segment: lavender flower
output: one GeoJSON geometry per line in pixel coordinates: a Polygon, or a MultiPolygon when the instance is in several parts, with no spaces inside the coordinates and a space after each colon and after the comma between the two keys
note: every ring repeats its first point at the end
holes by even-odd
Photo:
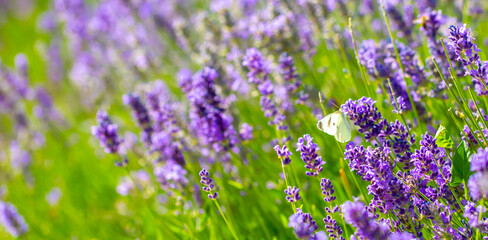
{"type": "Polygon", "coordinates": [[[466,66],[476,63],[480,60],[478,53],[481,51],[473,41],[474,39],[470,33],[470,29],[466,27],[466,23],[462,26],[457,26],[451,25],[449,28],[450,32],[449,39],[452,41],[448,44],[455,48],[456,60],[461,61],[465,67],[466,66]]]}
{"type": "Polygon", "coordinates": [[[270,69],[269,64],[264,58],[261,52],[260,52],[255,48],[246,49],[246,53],[243,60],[242,65],[249,69],[249,73],[247,74],[249,82],[258,85],[262,83],[267,80],[268,76],[270,73],[270,69]]]}
{"type": "Polygon", "coordinates": [[[418,189],[432,201],[436,200],[440,197],[448,198],[448,200],[455,200],[449,195],[452,195],[447,184],[450,182],[451,174],[451,162],[444,159],[446,156],[444,149],[438,147],[435,143],[436,139],[428,134],[425,134],[420,142],[421,147],[412,155],[412,159],[411,161],[415,166],[410,173],[418,182],[422,182],[422,185],[418,189]],[[429,186],[429,182],[434,182],[438,186],[435,191],[429,186]]]}
{"type": "MultiPolygon", "coordinates": [[[[461,139],[466,142],[469,147],[474,147],[478,145],[479,144],[475,137],[471,131],[468,125],[464,125],[463,129],[461,133],[461,139]]],[[[478,135],[479,133],[479,131],[475,131],[474,134],[478,135]]],[[[482,141],[481,139],[480,141],[482,141]]]]}
{"type": "Polygon", "coordinates": [[[301,85],[301,81],[298,77],[298,75],[296,72],[296,67],[295,69],[293,58],[286,53],[282,53],[279,58],[279,63],[280,73],[281,73],[286,84],[286,89],[292,93],[296,93],[295,92],[301,85]]]}
{"type": "MultiPolygon", "coordinates": [[[[363,41],[358,51],[358,57],[362,65],[366,67],[368,74],[377,79],[382,79],[384,87],[390,92],[392,89],[395,96],[401,96],[405,99],[409,99],[409,91],[412,96],[418,95],[415,91],[408,89],[403,75],[410,77],[414,85],[415,86],[409,86],[415,88],[426,82],[427,78],[423,68],[419,65],[415,51],[400,42],[396,42],[399,58],[402,63],[405,75],[403,73],[398,63],[395,49],[391,41],[382,41],[377,45],[374,40],[363,41]],[[391,83],[391,89],[388,80],[389,79],[391,83]]],[[[423,113],[423,108],[418,102],[419,98],[413,98],[420,113],[423,113]]],[[[413,109],[412,108],[410,101],[406,101],[406,108],[409,110],[413,109]]]]}
{"type": "Polygon", "coordinates": [[[286,200],[291,203],[296,202],[301,198],[299,194],[300,189],[295,187],[291,188],[293,187],[288,186],[288,188],[283,191],[289,196],[286,196],[286,200]]]}
{"type": "Polygon", "coordinates": [[[18,142],[18,141],[15,140],[10,142],[10,163],[13,169],[20,171],[24,171],[28,168],[32,161],[31,156],[31,154],[27,151],[21,148],[21,147],[18,142]]]}
{"type": "Polygon", "coordinates": [[[325,196],[324,201],[329,202],[331,202],[335,200],[336,198],[337,197],[333,196],[334,192],[334,189],[332,184],[330,180],[325,178],[322,178],[321,181],[320,185],[321,185],[322,194],[325,196]]]}
{"type": "Polygon", "coordinates": [[[328,234],[329,238],[334,239],[344,240],[346,239],[342,236],[343,232],[341,226],[336,223],[338,222],[329,215],[327,215],[327,217],[323,219],[323,220],[325,224],[326,231],[328,234]]]}
{"type": "Polygon", "coordinates": [[[149,113],[146,107],[142,102],[139,96],[136,95],[132,93],[128,93],[123,96],[123,100],[124,104],[128,105],[133,109],[134,117],[137,121],[139,125],[143,130],[143,134],[142,134],[141,138],[143,142],[149,145],[151,142],[151,136],[153,132],[153,129],[149,113]]]}
{"type": "Polygon", "coordinates": [[[482,199],[488,199],[488,151],[486,151],[481,148],[479,148],[476,154],[471,155],[471,170],[475,173],[469,178],[468,185],[468,189],[469,187],[471,197],[476,201],[482,199]]]}
{"type": "Polygon", "coordinates": [[[321,173],[323,169],[322,165],[324,165],[326,161],[322,161],[322,157],[315,152],[321,149],[313,142],[313,138],[307,134],[298,139],[297,147],[297,151],[301,152],[301,159],[306,163],[305,167],[310,171],[305,172],[309,176],[317,177],[321,173]]]}
{"type": "Polygon", "coordinates": [[[19,214],[16,207],[10,203],[0,201],[0,224],[4,227],[6,231],[12,235],[14,237],[18,237],[24,234],[28,231],[28,226],[24,219],[22,215],[19,214]]]}
{"type": "MultiPolygon", "coordinates": [[[[423,14],[419,17],[420,23],[420,30],[426,35],[427,39],[427,45],[430,51],[433,55],[438,63],[442,71],[440,74],[444,74],[445,75],[449,74],[448,70],[449,66],[445,52],[442,44],[439,38],[439,30],[442,25],[446,22],[446,18],[442,14],[442,10],[433,10],[427,12],[423,14]]],[[[442,85],[441,88],[445,88],[445,83],[442,81],[436,82],[442,85]]],[[[447,47],[451,48],[449,44],[447,47]]]]}
{"type": "MultiPolygon", "coordinates": [[[[325,225],[326,231],[331,239],[335,239],[344,240],[343,236],[342,235],[342,227],[337,224],[336,220],[332,218],[332,214],[337,212],[340,210],[338,206],[336,204],[333,208],[331,204],[330,207],[325,207],[325,211],[329,214],[323,219],[325,225]]],[[[330,204],[337,198],[333,195],[334,191],[333,186],[330,180],[322,177],[321,181],[320,186],[321,184],[322,193],[325,197],[324,200],[330,204]]]]}
{"type": "Polygon", "coordinates": [[[215,186],[213,183],[213,179],[209,177],[209,173],[207,170],[203,169],[202,169],[199,174],[200,178],[201,176],[201,181],[199,182],[204,185],[202,188],[205,192],[209,192],[208,197],[213,200],[216,200],[218,196],[218,193],[216,192],[212,193],[213,190],[215,186]]]}
{"type": "Polygon", "coordinates": [[[467,28],[465,23],[464,25],[459,27],[453,25],[449,27],[450,32],[449,39],[451,40],[448,44],[455,49],[455,60],[461,63],[465,70],[465,75],[470,75],[472,78],[472,83],[473,83],[475,92],[479,95],[488,95],[488,89],[486,89],[486,79],[488,72],[488,62],[484,61],[481,61],[478,52],[481,51],[473,41],[474,39],[470,33],[470,29],[467,28]]]}
{"type": "Polygon", "coordinates": [[[275,145],[274,150],[277,152],[278,156],[282,161],[282,165],[287,165],[291,163],[291,159],[289,156],[293,155],[292,154],[289,150],[286,145],[283,145],[283,146],[281,149],[279,145],[275,145]]]}
{"type": "Polygon", "coordinates": [[[479,214],[481,213],[482,214],[486,212],[486,208],[483,206],[477,206],[474,202],[464,201],[464,205],[465,204],[463,217],[467,218],[469,226],[476,228],[481,232],[485,234],[488,234],[488,219],[483,217],[480,218],[479,214]]]}
{"type": "Polygon", "coordinates": [[[383,224],[378,223],[375,219],[371,219],[365,209],[364,203],[356,201],[354,202],[347,201],[341,205],[342,211],[344,215],[344,220],[349,224],[353,225],[356,229],[355,235],[363,239],[388,239],[388,226],[383,224]]]}
{"type": "Polygon", "coordinates": [[[105,111],[99,110],[97,114],[97,118],[98,126],[92,126],[92,135],[100,140],[100,146],[104,149],[106,153],[110,153],[114,154],[118,153],[119,146],[122,142],[122,139],[119,139],[118,131],[118,126],[112,122],[108,115],[105,111]]]}
{"type": "Polygon", "coordinates": [[[187,94],[187,96],[192,105],[192,108],[190,112],[190,127],[196,134],[201,144],[206,147],[212,147],[215,152],[226,152],[230,150],[237,152],[239,150],[235,147],[239,140],[238,135],[232,125],[232,116],[225,114],[221,98],[217,93],[215,87],[215,81],[219,75],[214,69],[207,67],[193,75],[191,89],[187,94]]]}
{"type": "MultiPolygon", "coordinates": [[[[413,6],[411,5],[405,5],[404,9],[401,9],[404,11],[399,11],[392,3],[394,2],[392,1],[386,1],[385,4],[385,9],[389,16],[391,16],[393,25],[396,29],[400,31],[402,37],[404,37],[408,39],[406,40],[412,43],[413,43],[412,32],[412,25],[413,19],[409,19],[409,18],[413,13],[413,6]],[[403,14],[400,12],[404,12],[405,15],[401,15],[403,14]]],[[[401,4],[398,5],[401,6],[401,4]]]]}
{"type": "Polygon", "coordinates": [[[243,123],[239,131],[239,135],[242,141],[247,141],[252,139],[253,137],[253,127],[250,125],[246,123],[243,123]]]}
{"type": "Polygon", "coordinates": [[[382,116],[375,106],[375,102],[370,98],[363,97],[357,101],[349,100],[341,106],[341,110],[345,113],[354,124],[359,127],[359,132],[364,134],[364,138],[369,142],[375,140],[377,141],[385,147],[391,148],[396,157],[396,161],[404,164],[404,169],[409,169],[413,166],[410,161],[411,152],[409,147],[415,143],[415,135],[409,135],[407,128],[397,120],[394,122],[390,123],[385,119],[382,116]]]}
{"type": "Polygon", "coordinates": [[[288,226],[294,228],[294,231],[298,238],[309,238],[313,237],[315,232],[318,228],[318,227],[312,217],[309,213],[303,213],[301,209],[297,207],[297,213],[294,214],[290,216],[288,226]]]}
{"type": "Polygon", "coordinates": [[[399,96],[396,101],[392,101],[392,104],[394,107],[393,113],[400,114],[402,114],[406,109],[406,104],[405,99],[401,96],[399,96]]]}
{"type": "Polygon", "coordinates": [[[60,199],[62,195],[62,192],[60,188],[56,187],[54,187],[47,193],[45,197],[47,202],[49,203],[49,205],[53,206],[58,204],[60,199]]]}
{"type": "Polygon", "coordinates": [[[154,169],[154,174],[158,182],[163,189],[178,189],[186,186],[189,182],[186,176],[187,172],[181,165],[176,162],[172,161],[166,161],[163,167],[159,166],[154,169]]]}
{"type": "MultiPolygon", "coordinates": [[[[242,65],[248,68],[249,71],[247,75],[248,77],[248,81],[256,85],[261,95],[260,100],[260,104],[265,116],[271,120],[267,123],[270,125],[276,125],[279,130],[286,130],[288,126],[284,125],[285,115],[279,114],[278,109],[278,105],[272,96],[275,92],[275,88],[272,82],[268,77],[270,73],[270,64],[259,51],[255,48],[246,49],[246,53],[243,60],[242,65]]],[[[286,105],[285,103],[282,104],[286,105]]]]}

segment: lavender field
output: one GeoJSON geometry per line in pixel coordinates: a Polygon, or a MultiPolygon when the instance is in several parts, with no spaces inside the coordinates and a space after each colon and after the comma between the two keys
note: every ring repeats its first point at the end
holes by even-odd
{"type": "Polygon", "coordinates": [[[268,0],[0,0],[0,239],[140,239],[270,239],[359,240],[488,239],[488,22],[488,0],[268,0]]]}

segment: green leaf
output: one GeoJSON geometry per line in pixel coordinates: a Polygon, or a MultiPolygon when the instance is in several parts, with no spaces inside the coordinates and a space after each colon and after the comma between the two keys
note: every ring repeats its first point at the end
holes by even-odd
{"type": "Polygon", "coordinates": [[[235,187],[236,188],[240,190],[244,189],[244,187],[241,183],[231,180],[230,181],[229,179],[228,184],[235,187]]]}
{"type": "Polygon", "coordinates": [[[437,131],[436,135],[435,136],[436,140],[436,144],[440,147],[445,148],[452,148],[454,147],[454,143],[452,139],[448,134],[447,131],[444,126],[441,125],[437,131]]]}
{"type": "Polygon", "coordinates": [[[457,148],[454,156],[452,160],[452,174],[451,183],[450,181],[451,186],[457,186],[464,182],[468,180],[469,176],[471,175],[470,168],[470,164],[469,157],[470,153],[469,149],[464,141],[463,142],[459,144],[457,148]]]}

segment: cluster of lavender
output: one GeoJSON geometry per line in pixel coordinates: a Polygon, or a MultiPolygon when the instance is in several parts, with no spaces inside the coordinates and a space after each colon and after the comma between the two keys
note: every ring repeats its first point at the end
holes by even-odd
{"type": "Polygon", "coordinates": [[[401,4],[395,1],[384,1],[385,10],[389,17],[392,21],[392,28],[398,32],[398,37],[402,37],[409,43],[411,47],[415,47],[418,43],[416,43],[413,34],[412,34],[414,26],[415,12],[414,6],[409,4],[401,4]]]}
{"type": "MultiPolygon", "coordinates": [[[[465,211],[464,215],[469,221],[469,225],[453,222],[453,216],[460,217],[458,213],[462,208],[475,208],[475,204],[470,204],[465,200],[458,202],[454,194],[458,194],[449,186],[451,179],[451,161],[447,158],[445,150],[437,146],[436,139],[428,134],[423,135],[420,144],[420,148],[411,153],[415,138],[407,135],[399,136],[390,129],[393,124],[386,121],[374,106],[372,99],[363,98],[357,101],[350,100],[342,106],[342,110],[359,128],[365,137],[372,137],[379,143],[372,147],[356,146],[351,142],[346,148],[345,157],[349,162],[350,169],[356,172],[363,180],[369,182],[368,193],[374,197],[366,208],[363,203],[347,203],[342,206],[346,221],[354,225],[357,229],[356,235],[369,239],[381,239],[396,231],[421,237],[423,228],[431,223],[424,223],[425,219],[432,220],[434,238],[467,239],[473,234],[473,228],[484,229],[483,225],[473,221],[474,217],[479,217],[475,210],[465,211]],[[394,149],[402,149],[409,162],[402,168],[398,168],[399,158],[391,154],[396,153],[394,149]],[[354,222],[354,217],[364,219],[365,223],[354,222]],[[383,237],[374,237],[368,234],[384,234],[383,237]],[[405,145],[397,146],[401,141],[405,145]],[[377,219],[375,224],[371,218],[377,219]],[[380,216],[391,216],[386,218],[380,216]]],[[[470,179],[468,187],[474,200],[484,199],[484,190],[479,184],[483,181],[484,167],[486,155],[482,149],[472,159],[472,171],[477,172],[470,179]]],[[[405,128],[402,124],[397,124],[397,127],[405,128]]]]}
{"type": "Polygon", "coordinates": [[[472,77],[472,83],[474,87],[475,92],[480,96],[488,94],[488,89],[486,86],[486,77],[488,73],[488,64],[486,61],[482,61],[477,53],[481,51],[474,42],[474,38],[471,36],[470,29],[467,28],[466,25],[458,26],[453,25],[449,27],[449,38],[450,40],[449,45],[453,47],[456,50],[454,52],[455,60],[461,63],[465,70],[465,75],[468,75],[472,77]]]}
{"type": "MultiPolygon", "coordinates": [[[[420,104],[420,97],[415,91],[420,85],[424,84],[427,80],[423,67],[419,66],[416,54],[412,49],[400,42],[396,42],[396,46],[398,50],[399,57],[405,71],[405,76],[411,79],[415,86],[408,86],[412,88],[407,90],[407,83],[402,72],[402,70],[398,62],[394,47],[391,41],[381,41],[377,44],[374,40],[364,40],[358,50],[358,55],[360,62],[366,69],[369,75],[370,75],[376,79],[382,79],[383,88],[396,97],[401,97],[406,100],[405,103],[407,110],[411,110],[412,108],[409,98],[409,93],[412,95],[414,102],[418,109],[422,109],[420,104]],[[391,83],[391,89],[388,83],[388,79],[391,83]]],[[[392,105],[395,105],[395,100],[391,99],[392,105]]]]}
{"type": "MultiPolygon", "coordinates": [[[[109,83],[115,82],[118,77],[127,83],[138,77],[142,72],[153,69],[161,64],[158,57],[165,51],[164,42],[157,33],[159,29],[174,33],[173,26],[180,18],[176,11],[171,11],[158,7],[158,1],[129,2],[118,0],[111,0],[92,5],[80,0],[57,0],[41,20],[41,27],[57,37],[52,40],[49,51],[52,55],[59,56],[56,52],[60,51],[61,46],[58,42],[64,37],[58,35],[66,35],[69,54],[75,56],[72,66],[67,66],[69,71],[69,77],[85,94],[87,103],[90,103],[97,98],[106,90],[109,83]],[[109,69],[117,69],[120,71],[113,71],[109,69]]],[[[59,72],[59,64],[53,62],[51,69],[53,73],[59,72]]],[[[174,7],[174,3],[166,3],[166,7],[174,7]]]]}
{"type": "Polygon", "coordinates": [[[297,207],[297,212],[290,216],[288,226],[294,228],[294,231],[298,238],[303,239],[322,240],[327,239],[326,233],[322,231],[316,232],[318,229],[316,222],[309,213],[303,213],[301,209],[297,207]]]}
{"type": "MultiPolygon", "coordinates": [[[[10,158],[10,167],[1,171],[28,173],[29,167],[32,161],[31,156],[32,153],[45,145],[45,141],[44,130],[49,130],[63,126],[63,119],[61,115],[54,106],[52,98],[44,88],[40,86],[31,86],[29,82],[31,81],[29,62],[24,54],[18,54],[15,58],[15,68],[12,69],[0,62],[0,116],[13,124],[2,124],[2,131],[0,134],[0,147],[8,151],[10,158]],[[33,104],[33,108],[29,107],[33,104]]],[[[32,179],[27,179],[29,183],[32,183],[32,179]]]]}
{"type": "Polygon", "coordinates": [[[254,48],[249,48],[251,49],[246,50],[246,54],[242,63],[243,66],[247,67],[249,71],[247,75],[250,83],[257,85],[258,90],[261,95],[260,100],[260,104],[263,111],[266,117],[271,120],[267,123],[270,125],[276,125],[278,129],[283,131],[289,128],[284,124],[285,116],[281,113],[279,113],[275,95],[274,94],[275,90],[272,82],[269,78],[270,72],[270,64],[263,56],[261,52],[254,48]]]}
{"type": "MultiPolygon", "coordinates": [[[[341,227],[333,217],[333,214],[339,212],[340,208],[336,205],[332,206],[332,205],[336,199],[333,186],[330,180],[323,177],[320,181],[320,185],[325,202],[330,205],[324,208],[328,216],[323,219],[325,225],[326,233],[322,231],[316,232],[318,227],[312,217],[309,213],[303,213],[301,209],[297,208],[295,213],[289,217],[289,227],[293,227],[296,235],[301,239],[327,239],[327,236],[333,239],[339,239],[344,240],[342,229],[341,227]]],[[[308,134],[298,139],[297,150],[301,153],[301,157],[305,164],[306,171],[306,175],[316,177],[321,173],[325,163],[320,155],[319,157],[316,151],[320,150],[314,142],[312,137],[308,134]]],[[[274,148],[278,156],[282,161],[283,168],[291,162],[290,156],[292,155],[286,146],[281,147],[277,144],[274,148]]],[[[293,209],[294,207],[293,203],[301,199],[299,194],[300,188],[288,186],[284,191],[286,195],[285,199],[292,204],[293,209]]]]}
{"type": "MultiPolygon", "coordinates": [[[[450,75],[449,71],[450,67],[449,61],[455,64],[455,58],[454,49],[451,45],[443,45],[440,38],[443,36],[441,27],[444,27],[449,21],[456,21],[450,19],[443,15],[441,10],[433,10],[422,13],[419,18],[420,22],[420,30],[425,34],[427,41],[427,45],[430,52],[438,64],[441,71],[439,73],[431,59],[427,60],[430,69],[434,76],[431,80],[438,88],[433,90],[438,94],[444,89],[446,88],[446,84],[441,78],[441,74],[447,79],[450,75]],[[446,53],[443,47],[445,46],[448,52],[446,53]]],[[[453,70],[455,75],[463,75],[458,71],[461,68],[457,64],[453,70]]]]}
{"type": "Polygon", "coordinates": [[[329,203],[329,207],[325,207],[325,211],[327,212],[327,216],[323,220],[325,224],[326,231],[331,239],[336,239],[343,240],[346,239],[342,236],[343,232],[342,228],[338,225],[337,221],[333,218],[332,214],[340,211],[340,207],[335,204],[333,207],[332,205],[336,199],[334,195],[334,188],[330,180],[323,177],[320,182],[321,189],[324,196],[324,201],[329,203]]]}
{"type": "Polygon", "coordinates": [[[412,153],[409,148],[415,143],[415,135],[409,135],[407,127],[402,124],[397,120],[394,122],[389,122],[385,119],[382,116],[375,106],[375,102],[370,98],[364,97],[356,101],[349,100],[341,106],[341,110],[345,113],[354,124],[359,127],[359,132],[364,134],[364,139],[369,142],[374,141],[384,147],[392,148],[390,149],[395,156],[395,162],[404,164],[404,169],[412,169],[412,164],[410,161],[412,153]]]}
{"type": "Polygon", "coordinates": [[[486,180],[488,177],[488,152],[480,148],[476,154],[472,155],[471,160],[471,171],[475,173],[469,178],[468,186],[470,190],[470,194],[472,198],[476,201],[483,199],[488,199],[488,188],[485,186],[486,180]]]}
{"type": "MultiPolygon", "coordinates": [[[[232,124],[233,120],[232,116],[227,114],[221,97],[217,93],[215,84],[216,80],[219,76],[216,70],[207,67],[202,70],[194,74],[189,81],[179,81],[180,86],[187,95],[188,99],[191,104],[190,117],[190,129],[198,139],[201,146],[209,152],[211,150],[221,155],[220,160],[224,161],[228,161],[230,157],[230,151],[238,152],[236,145],[240,140],[238,135],[232,124]]],[[[211,163],[216,160],[211,156],[207,156],[206,161],[211,163]]]]}
{"type": "MultiPolygon", "coordinates": [[[[309,59],[316,51],[315,35],[320,35],[327,26],[325,20],[326,4],[301,1],[296,3],[272,2],[258,4],[254,1],[211,1],[210,12],[195,12],[194,2],[182,3],[175,1],[150,0],[136,1],[111,0],[93,4],[80,0],[56,0],[40,20],[40,27],[56,36],[49,45],[48,52],[55,57],[49,60],[50,72],[56,80],[63,76],[63,68],[60,55],[61,42],[67,38],[68,54],[75,56],[72,66],[67,66],[69,78],[88,96],[84,100],[90,103],[101,95],[113,82],[121,81],[126,85],[132,85],[133,79],[144,77],[148,74],[160,72],[165,65],[181,66],[181,63],[188,60],[171,51],[176,43],[183,53],[196,53],[197,62],[211,66],[216,69],[225,69],[226,78],[236,74],[239,70],[237,65],[225,63],[224,58],[236,50],[241,51],[248,47],[248,42],[255,42],[260,46],[265,46],[270,49],[279,49],[294,54],[304,52],[309,59]],[[175,61],[164,62],[158,56],[169,53],[175,61]]],[[[231,78],[236,83],[241,82],[237,79],[231,78]]]]}
{"type": "MultiPolygon", "coordinates": [[[[146,96],[149,107],[148,113],[153,122],[152,126],[147,128],[144,132],[149,132],[149,129],[153,131],[150,150],[160,152],[160,157],[159,162],[166,158],[168,167],[176,164],[181,166],[185,166],[185,159],[182,152],[185,145],[183,140],[179,136],[180,128],[177,121],[176,114],[177,103],[171,102],[170,95],[163,82],[159,80],[153,83],[151,87],[151,90],[146,92],[146,96]]],[[[182,181],[186,181],[183,177],[182,181]]]]}
{"type": "MultiPolygon", "coordinates": [[[[252,138],[252,127],[244,123],[237,133],[225,94],[230,90],[248,92],[239,88],[244,85],[237,63],[247,68],[248,82],[255,85],[260,95],[260,105],[271,126],[277,126],[278,131],[287,131],[286,114],[293,112],[293,96],[300,105],[307,101],[308,95],[299,92],[302,83],[296,70],[292,57],[284,53],[279,56],[277,72],[281,78],[275,79],[273,65],[261,52],[296,52],[303,49],[310,58],[314,51],[313,32],[324,27],[324,22],[318,13],[330,11],[336,6],[325,6],[307,1],[286,4],[278,2],[267,4],[260,10],[255,3],[241,4],[241,8],[234,9],[235,1],[213,1],[209,9],[223,18],[218,19],[193,17],[190,23],[203,24],[208,33],[194,32],[207,42],[202,44],[182,31],[185,27],[176,26],[169,14],[142,10],[142,4],[111,0],[91,10],[80,2],[59,0],[55,6],[62,10],[60,16],[70,29],[72,50],[83,57],[76,59],[70,76],[80,82],[88,82],[89,72],[93,72],[98,81],[108,76],[104,69],[120,66],[120,59],[124,59],[132,75],[138,75],[158,64],[158,51],[163,51],[158,42],[147,42],[152,28],[163,27],[185,51],[196,52],[206,67],[192,75],[191,71],[183,69],[178,77],[178,84],[190,103],[189,126],[179,123],[165,91],[155,90],[145,93],[149,109],[142,98],[132,93],[124,96],[124,102],[133,109],[134,116],[142,131],[141,139],[151,153],[159,152],[159,159],[154,166],[154,175],[162,187],[172,189],[187,185],[183,141],[180,136],[186,132],[194,137],[202,158],[201,164],[228,163],[232,153],[239,153],[239,143],[252,138]],[[97,54],[113,51],[119,56],[111,59],[101,68],[97,54]],[[119,14],[128,15],[121,26],[115,20],[119,14]],[[257,40],[260,51],[243,43],[257,40]],[[120,41],[120,34],[127,30],[129,41],[120,41]],[[116,14],[109,9],[109,3],[116,4],[116,14]],[[232,63],[221,63],[222,54],[232,63]],[[294,38],[298,38],[299,44],[289,44],[294,38]],[[101,41],[102,45],[86,44],[101,41]],[[104,31],[109,32],[115,36],[106,36],[104,31]],[[243,16],[237,21],[233,16],[243,16]],[[232,83],[225,82],[230,76],[232,83]],[[243,59],[239,59],[246,48],[243,59]],[[237,15],[230,13],[240,11],[237,15]]],[[[449,184],[451,177],[451,163],[444,149],[437,146],[436,139],[428,134],[422,136],[419,149],[413,150],[416,139],[400,121],[390,122],[379,113],[372,98],[362,98],[356,101],[349,100],[340,109],[357,126],[367,142],[373,142],[374,146],[347,145],[344,158],[349,161],[349,167],[365,181],[369,183],[368,192],[373,198],[369,205],[356,201],[333,206],[335,199],[333,186],[329,179],[321,178],[320,183],[324,199],[331,206],[324,208],[328,214],[324,221],[327,233],[318,231],[318,226],[309,213],[303,213],[299,207],[288,221],[298,238],[315,239],[344,239],[342,230],[332,215],[341,211],[346,222],[356,228],[354,236],[363,239],[406,239],[421,238],[426,226],[431,227],[435,238],[467,239],[473,235],[473,229],[485,233],[488,225],[482,215],[485,208],[465,200],[460,204],[449,184]],[[458,220],[462,207],[467,223],[458,220]]],[[[378,44],[372,40],[364,41],[359,51],[360,62],[374,78],[382,80],[383,87],[389,91],[391,82],[394,112],[399,113],[413,108],[409,100],[410,94],[419,109],[423,110],[417,90],[428,82],[429,75],[419,63],[414,51],[415,43],[412,33],[413,7],[406,6],[403,16],[396,6],[389,3],[385,7],[388,14],[393,19],[397,30],[412,44],[408,46],[397,41],[398,56],[391,41],[382,41],[378,44]],[[410,78],[415,85],[407,88],[405,77],[410,78]],[[404,68],[403,72],[397,61],[398,57],[404,68]]],[[[485,95],[483,88],[486,75],[485,63],[479,60],[478,50],[467,29],[451,27],[452,49],[471,77],[479,95],[485,95]]],[[[316,152],[320,149],[309,134],[298,139],[297,147],[309,175],[318,179],[325,163],[316,152]]],[[[98,118],[99,124],[93,131],[107,153],[119,154],[121,142],[116,127],[103,111],[98,118]]],[[[447,62],[444,51],[439,46],[438,31],[443,21],[439,11],[426,14],[426,21],[422,26],[434,55],[443,65],[441,74],[446,74],[447,62]]],[[[473,200],[485,199],[484,182],[488,171],[485,166],[472,169],[475,173],[468,184],[473,200]]],[[[213,180],[204,168],[199,174],[204,190],[213,201],[218,198],[213,180]]],[[[125,196],[148,176],[142,171],[134,184],[125,177],[117,190],[125,196]]],[[[282,162],[283,167],[291,162],[291,153],[286,146],[275,145],[275,149],[282,162]]],[[[300,200],[299,187],[286,186],[286,201],[293,203],[300,200]]],[[[342,1],[335,1],[342,11],[347,12],[346,4],[342,1]]],[[[445,89],[444,85],[437,85],[435,91],[445,89]]],[[[158,1],[150,1],[150,7],[158,1]]]]}
{"type": "MultiPolygon", "coordinates": [[[[134,93],[130,93],[123,96],[124,102],[132,108],[134,117],[142,131],[141,136],[141,140],[147,148],[149,154],[157,152],[158,154],[156,161],[152,165],[155,178],[161,188],[166,190],[179,189],[187,185],[188,181],[186,176],[188,172],[184,169],[185,163],[185,159],[183,154],[184,148],[183,140],[179,139],[179,129],[173,106],[170,101],[169,94],[166,90],[164,85],[161,81],[156,81],[150,91],[146,92],[147,100],[149,103],[149,110],[143,99],[134,93]]],[[[105,152],[117,155],[123,160],[115,163],[119,166],[127,167],[128,160],[125,154],[129,147],[125,145],[132,145],[133,143],[124,144],[123,140],[119,136],[117,124],[112,123],[107,113],[103,111],[99,111],[97,118],[98,125],[92,127],[92,134],[99,139],[101,147],[104,148],[105,152]]],[[[139,184],[145,189],[151,186],[149,176],[144,170],[138,170],[135,175],[137,179],[135,184],[129,177],[122,178],[117,190],[121,195],[126,195],[139,184]],[[142,181],[144,184],[137,183],[142,181]]]]}

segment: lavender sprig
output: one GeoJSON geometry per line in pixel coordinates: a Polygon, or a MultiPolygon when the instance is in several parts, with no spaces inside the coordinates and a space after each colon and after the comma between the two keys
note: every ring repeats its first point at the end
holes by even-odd
{"type": "Polygon", "coordinates": [[[301,159],[306,163],[305,168],[309,170],[305,173],[309,176],[317,177],[321,173],[323,169],[322,165],[324,165],[326,161],[322,161],[322,157],[315,153],[320,149],[317,144],[313,143],[313,139],[310,135],[306,134],[298,139],[297,147],[297,151],[301,152],[301,159]]]}
{"type": "Polygon", "coordinates": [[[201,178],[200,183],[203,184],[203,188],[202,186],[203,191],[208,192],[208,197],[213,200],[216,200],[218,196],[218,193],[216,192],[211,193],[213,192],[215,186],[213,183],[213,179],[209,177],[209,173],[207,170],[203,169],[202,169],[199,174],[199,175],[201,178]]]}
{"type": "Polygon", "coordinates": [[[28,231],[29,227],[25,221],[23,216],[19,214],[16,207],[10,203],[0,201],[0,223],[6,230],[9,233],[15,238],[20,236],[24,234],[28,231]]]}
{"type": "Polygon", "coordinates": [[[291,188],[293,187],[288,186],[288,188],[283,191],[289,196],[286,196],[286,200],[291,203],[296,202],[301,199],[300,194],[299,196],[300,189],[295,187],[291,188]]]}
{"type": "Polygon", "coordinates": [[[117,154],[119,149],[119,145],[122,143],[122,139],[119,138],[118,132],[118,128],[117,124],[112,123],[112,122],[108,115],[105,111],[100,110],[97,114],[97,118],[98,126],[92,126],[92,135],[100,140],[100,145],[105,151],[107,153],[117,154]]]}

